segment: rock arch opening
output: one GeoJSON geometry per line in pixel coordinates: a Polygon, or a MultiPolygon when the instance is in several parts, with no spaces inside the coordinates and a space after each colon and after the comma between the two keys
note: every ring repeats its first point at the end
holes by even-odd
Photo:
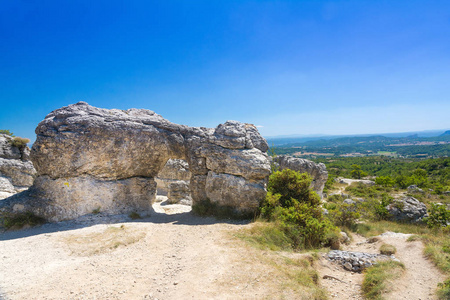
{"type": "Polygon", "coordinates": [[[157,176],[155,180],[157,185],[156,190],[157,190],[156,195],[155,203],[152,207],[158,212],[171,213],[181,213],[190,211],[192,207],[192,198],[190,190],[190,185],[191,173],[189,169],[189,165],[186,160],[180,159],[169,159],[157,176]]]}

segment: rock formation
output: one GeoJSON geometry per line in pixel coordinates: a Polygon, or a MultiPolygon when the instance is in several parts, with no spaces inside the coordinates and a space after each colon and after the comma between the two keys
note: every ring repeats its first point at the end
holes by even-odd
{"type": "Polygon", "coordinates": [[[28,189],[33,183],[36,172],[29,158],[30,149],[26,145],[20,146],[15,146],[13,142],[14,138],[8,135],[0,134],[0,200],[9,197],[14,194],[28,189]]]}
{"type": "Polygon", "coordinates": [[[326,166],[322,163],[317,164],[311,161],[306,159],[298,158],[286,155],[275,156],[274,160],[277,164],[280,170],[286,169],[290,169],[302,173],[308,173],[312,178],[311,188],[315,191],[322,197],[323,190],[326,182],[328,178],[328,173],[326,169],[326,166]]]}
{"type": "Polygon", "coordinates": [[[37,171],[37,177],[29,191],[9,198],[0,203],[0,210],[24,211],[29,210],[51,221],[74,218],[91,212],[96,209],[108,213],[127,213],[131,211],[151,211],[151,205],[155,198],[156,188],[155,178],[169,159],[182,159],[187,161],[191,173],[190,184],[193,205],[199,205],[208,201],[231,208],[238,214],[250,214],[255,212],[266,193],[265,185],[270,172],[270,165],[268,157],[265,153],[268,149],[267,142],[260,135],[255,126],[235,121],[229,121],[214,128],[192,127],[171,123],[152,111],[142,109],[112,110],[93,107],[84,102],[79,103],[52,111],[36,128],[37,139],[31,150],[31,158],[37,171]]]}

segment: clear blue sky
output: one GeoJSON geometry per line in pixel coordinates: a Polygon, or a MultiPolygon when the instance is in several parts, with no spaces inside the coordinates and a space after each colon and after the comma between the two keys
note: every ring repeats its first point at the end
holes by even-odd
{"type": "Polygon", "coordinates": [[[18,135],[34,139],[34,128],[50,111],[81,100],[98,107],[126,109],[134,107],[151,109],[173,122],[195,126],[213,127],[227,120],[237,120],[258,125],[264,136],[295,134],[346,134],[392,132],[450,128],[450,0],[394,1],[236,1],[210,0],[106,1],[92,0],[60,1],[5,0],[0,2],[0,129],[9,129],[18,135]]]}

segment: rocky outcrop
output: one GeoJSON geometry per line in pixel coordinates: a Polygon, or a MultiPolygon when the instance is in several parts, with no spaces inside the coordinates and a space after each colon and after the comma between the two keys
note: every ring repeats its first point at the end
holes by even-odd
{"type": "Polygon", "coordinates": [[[312,178],[311,188],[315,191],[322,197],[323,190],[326,182],[328,178],[328,173],[326,169],[326,166],[322,163],[317,164],[309,160],[294,157],[286,155],[275,156],[274,161],[277,163],[280,170],[286,169],[290,169],[302,173],[308,173],[312,178]]]}
{"type": "Polygon", "coordinates": [[[270,173],[270,164],[266,152],[268,148],[267,142],[258,132],[255,126],[235,121],[229,121],[214,128],[192,127],[171,123],[152,111],[142,109],[112,110],[93,107],[84,102],[79,103],[52,111],[36,128],[37,139],[32,148],[31,157],[37,171],[37,177],[34,184],[27,193],[0,204],[0,209],[31,210],[41,216],[53,221],[74,218],[98,209],[103,212],[112,213],[127,213],[131,211],[151,211],[151,205],[155,198],[156,188],[155,179],[169,159],[183,159],[188,163],[191,174],[190,187],[193,205],[209,202],[229,207],[237,214],[248,214],[254,212],[266,193],[265,184],[270,173]]]}
{"type": "Polygon", "coordinates": [[[33,183],[36,172],[29,158],[30,149],[26,145],[16,146],[13,142],[14,138],[8,135],[0,134],[0,199],[6,198],[18,192],[28,189],[33,183]]]}
{"type": "Polygon", "coordinates": [[[390,204],[386,207],[392,219],[396,221],[403,222],[417,223],[423,221],[423,218],[428,217],[426,205],[423,203],[412,197],[405,197],[407,198],[394,200],[394,202],[390,204]]]}

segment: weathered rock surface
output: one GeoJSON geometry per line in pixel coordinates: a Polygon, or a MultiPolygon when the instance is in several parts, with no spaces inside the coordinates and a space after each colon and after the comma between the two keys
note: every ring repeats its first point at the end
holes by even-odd
{"type": "MultiPolygon", "coordinates": [[[[169,159],[163,168],[159,173],[157,178],[155,178],[157,185],[157,194],[160,195],[167,196],[170,188],[170,184],[179,181],[184,181],[188,185],[190,184],[191,172],[189,171],[189,167],[188,163],[184,160],[180,159],[169,159]]],[[[170,199],[169,202],[173,202],[170,199]]]]}
{"type": "Polygon", "coordinates": [[[18,192],[28,189],[33,183],[36,172],[29,158],[30,149],[26,146],[22,147],[17,147],[12,145],[13,138],[8,135],[0,134],[0,199],[6,198],[18,192]]]}
{"type": "Polygon", "coordinates": [[[398,260],[394,256],[390,256],[379,254],[373,254],[361,252],[357,252],[336,250],[332,250],[327,254],[327,258],[332,261],[336,262],[342,265],[345,269],[349,271],[360,272],[366,268],[370,267],[378,261],[387,260],[398,260]]]}
{"type": "Polygon", "coordinates": [[[423,221],[423,218],[428,217],[426,205],[423,203],[412,197],[407,197],[403,199],[398,199],[393,202],[386,207],[393,220],[401,222],[406,222],[417,223],[423,221]]]}
{"type": "Polygon", "coordinates": [[[328,178],[328,173],[326,169],[326,166],[322,163],[317,164],[309,160],[294,157],[286,155],[275,156],[274,160],[279,166],[280,170],[286,169],[290,169],[302,173],[308,173],[313,178],[311,186],[322,198],[323,189],[328,178]]]}
{"type": "Polygon", "coordinates": [[[190,186],[193,204],[208,200],[217,204],[230,207],[237,213],[253,213],[266,193],[265,184],[270,173],[270,165],[268,157],[264,152],[268,149],[267,143],[258,132],[255,126],[234,121],[227,121],[216,128],[190,127],[171,123],[152,111],[142,109],[112,110],[93,107],[84,102],[80,102],[52,111],[36,128],[37,139],[31,151],[31,158],[37,171],[37,178],[31,189],[0,204],[0,210],[10,210],[14,207],[33,211],[39,215],[53,221],[74,218],[96,210],[109,213],[127,213],[133,211],[149,211],[155,198],[156,188],[155,179],[169,159],[182,159],[187,161],[191,173],[190,186]]]}
{"type": "Polygon", "coordinates": [[[185,204],[189,205],[192,204],[192,199],[190,195],[190,191],[189,184],[187,181],[174,181],[169,184],[168,189],[168,203],[173,204],[182,203],[180,204],[185,204]]]}

